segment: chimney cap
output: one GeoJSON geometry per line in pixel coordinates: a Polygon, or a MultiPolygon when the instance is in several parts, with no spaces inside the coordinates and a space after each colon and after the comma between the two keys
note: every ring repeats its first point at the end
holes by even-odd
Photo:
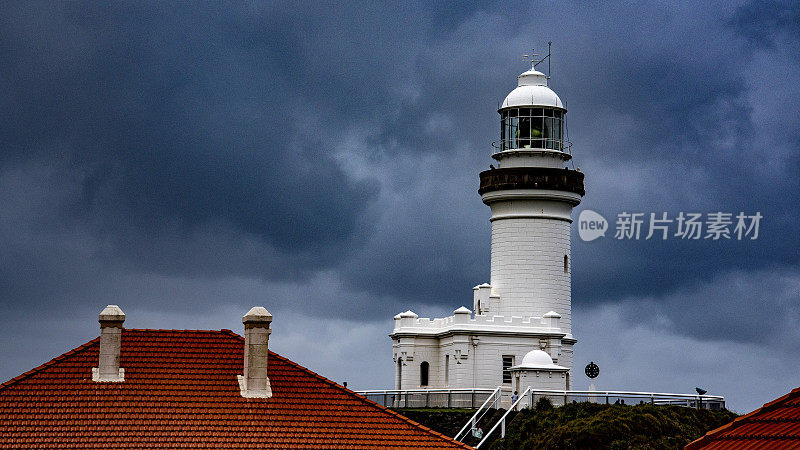
{"type": "Polygon", "coordinates": [[[115,305],[107,305],[101,312],[99,315],[99,323],[108,322],[120,322],[120,323],[125,321],[125,315],[119,306],[115,305]]]}
{"type": "Polygon", "coordinates": [[[461,307],[455,310],[454,309],[454,314],[459,315],[463,314],[464,315],[471,314],[471,311],[467,308],[465,306],[461,306],[461,307]]]}
{"type": "Polygon", "coordinates": [[[270,323],[273,317],[265,307],[261,306],[252,307],[243,317],[242,320],[243,323],[270,323]]]}

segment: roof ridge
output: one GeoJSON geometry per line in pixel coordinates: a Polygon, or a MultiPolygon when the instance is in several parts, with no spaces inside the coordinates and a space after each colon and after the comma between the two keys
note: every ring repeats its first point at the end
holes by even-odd
{"type": "Polygon", "coordinates": [[[9,380],[0,384],[0,390],[13,385],[24,379],[25,379],[66,358],[76,353],[89,347],[100,340],[99,336],[52,359],[9,380]]]}
{"type": "Polygon", "coordinates": [[[762,406],[751,412],[738,417],[732,421],[708,432],[704,435],[683,447],[687,450],[692,450],[701,448],[707,442],[717,437],[724,432],[737,428],[745,423],[757,414],[770,411],[776,408],[782,403],[795,397],[800,395],[800,387],[799,387],[776,399],[766,403],[762,406]]]}
{"type": "MultiPolygon", "coordinates": [[[[450,437],[431,429],[404,416],[365,397],[360,395],[349,389],[293,361],[274,352],[269,351],[275,356],[287,363],[314,376],[324,382],[353,395],[359,400],[380,411],[396,417],[410,424],[418,427],[425,431],[438,437],[444,438],[451,442],[459,445],[467,449],[473,450],[473,447],[467,445],[450,437]]],[[[236,335],[242,339],[240,336],[236,335]]]]}
{"type": "MultiPolygon", "coordinates": [[[[303,366],[298,363],[283,356],[276,352],[269,350],[272,355],[282,360],[283,362],[303,371],[330,385],[353,395],[355,398],[380,411],[396,417],[412,425],[419,427],[424,431],[462,446],[468,449],[474,448],[414,421],[405,416],[364,397],[345,387],[303,366]]],[[[238,339],[244,342],[244,338],[231,330],[223,329],[222,332],[238,339]]]]}
{"type": "Polygon", "coordinates": [[[145,332],[186,332],[193,333],[191,332],[204,333],[219,333],[227,330],[225,329],[218,330],[208,329],[210,330],[202,329],[160,329],[138,328],[122,328],[126,331],[145,332]]]}
{"type": "Polygon", "coordinates": [[[229,329],[220,329],[219,331],[223,334],[225,334],[241,338],[243,339],[241,335],[238,334],[229,329]]]}
{"type": "MultiPolygon", "coordinates": [[[[33,375],[77,352],[83,350],[88,347],[99,341],[99,336],[91,340],[49,360],[44,363],[10,379],[0,384],[0,390],[13,385],[20,381],[33,375]]],[[[150,329],[128,328],[123,328],[124,331],[132,331],[137,332],[146,331],[150,332],[154,331],[161,332],[173,332],[177,331],[182,332],[213,332],[225,334],[227,332],[236,335],[232,331],[227,329],[215,330],[188,330],[166,329],[150,329]]]]}

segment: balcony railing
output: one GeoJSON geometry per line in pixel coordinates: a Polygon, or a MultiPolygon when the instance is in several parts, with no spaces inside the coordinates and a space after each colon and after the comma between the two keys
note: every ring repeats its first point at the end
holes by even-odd
{"type": "Polygon", "coordinates": [[[383,406],[393,408],[452,408],[475,409],[485,402],[495,391],[491,389],[414,389],[412,390],[375,390],[355,391],[359,394],[383,406]]]}
{"type": "MultiPolygon", "coordinates": [[[[725,409],[725,401],[724,396],[630,391],[554,390],[533,390],[518,407],[525,408],[534,406],[540,398],[547,397],[555,406],[575,402],[586,402],[635,405],[644,403],[658,405],[671,405],[707,409],[725,409]]],[[[476,409],[494,394],[493,389],[412,389],[410,390],[373,390],[355,391],[359,394],[386,407],[397,408],[453,408],[476,409]]],[[[509,387],[503,387],[497,405],[501,408],[510,408],[513,390],[509,387]]]]}

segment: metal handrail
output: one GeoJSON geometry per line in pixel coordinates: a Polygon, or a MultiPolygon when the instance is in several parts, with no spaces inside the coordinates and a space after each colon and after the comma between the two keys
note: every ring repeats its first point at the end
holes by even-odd
{"type": "MultiPolygon", "coordinates": [[[[568,390],[560,390],[538,389],[532,391],[532,400],[536,395],[556,397],[563,397],[566,404],[568,397],[579,398],[598,399],[605,398],[607,404],[613,398],[647,399],[651,404],[673,404],[679,402],[686,402],[688,407],[692,402],[698,409],[709,403],[719,403],[725,408],[725,400],[723,396],[713,395],[683,394],[652,392],[626,391],[568,390]]],[[[463,394],[472,394],[474,400],[474,395],[494,395],[494,390],[483,388],[438,388],[434,389],[372,390],[357,391],[358,394],[366,396],[373,395],[400,395],[406,398],[418,395],[446,394],[450,395],[463,394]]]]}
{"type": "Polygon", "coordinates": [[[502,424],[503,428],[502,433],[504,438],[505,430],[505,419],[512,411],[516,410],[517,405],[522,401],[522,399],[532,391],[532,388],[529,386],[523,393],[511,406],[505,413],[497,423],[491,428],[489,432],[485,434],[482,440],[476,445],[476,449],[480,447],[498,427],[502,424]]]}
{"type": "Polygon", "coordinates": [[[499,399],[502,394],[502,386],[498,386],[481,406],[473,415],[462,428],[454,437],[455,440],[459,440],[463,432],[469,428],[470,424],[474,427],[475,423],[479,422],[483,417],[489,409],[488,407],[483,413],[480,418],[476,419],[477,415],[484,409],[491,399],[494,403],[499,399]],[[494,397],[497,396],[497,399],[494,397]]]}
{"type": "Polygon", "coordinates": [[[608,391],[586,390],[556,390],[536,389],[533,394],[546,394],[579,396],[618,397],[671,398],[696,399],[719,401],[724,401],[724,396],[709,395],[664,393],[650,392],[624,391],[608,391]]]}
{"type": "MultiPolygon", "coordinates": [[[[701,398],[705,400],[724,401],[724,396],[713,395],[683,394],[633,391],[619,391],[579,390],[558,390],[538,389],[533,390],[534,394],[544,394],[576,396],[583,396],[588,395],[606,397],[644,397],[675,398],[694,399],[701,398]]],[[[400,389],[378,390],[360,390],[355,392],[360,395],[375,394],[394,394],[417,393],[486,393],[491,394],[494,390],[487,388],[435,388],[433,389],[400,389]]]]}
{"type": "Polygon", "coordinates": [[[357,394],[370,398],[374,400],[374,397],[383,397],[383,406],[390,406],[386,401],[389,396],[394,400],[391,406],[397,407],[409,407],[409,399],[416,403],[420,400],[424,400],[424,407],[429,407],[429,402],[430,398],[436,395],[447,395],[447,406],[438,406],[452,408],[451,401],[454,397],[461,396],[469,396],[469,400],[465,406],[462,400],[457,400],[458,403],[470,409],[475,409],[477,398],[484,395],[489,396],[493,393],[493,390],[488,388],[434,388],[432,389],[399,389],[377,390],[368,390],[356,391],[357,394]]]}
{"type": "Polygon", "coordinates": [[[363,390],[355,391],[356,393],[361,395],[372,394],[389,394],[412,393],[449,393],[447,392],[455,393],[491,393],[494,391],[488,388],[435,388],[431,389],[399,389],[377,390],[363,390]]]}
{"type": "Polygon", "coordinates": [[[496,154],[504,152],[517,151],[526,151],[547,150],[571,154],[571,148],[574,144],[570,141],[566,140],[562,140],[548,139],[547,141],[558,141],[562,144],[557,148],[521,147],[507,148],[503,148],[502,141],[499,145],[497,141],[492,141],[490,145],[492,148],[498,150],[491,154],[496,154]]]}

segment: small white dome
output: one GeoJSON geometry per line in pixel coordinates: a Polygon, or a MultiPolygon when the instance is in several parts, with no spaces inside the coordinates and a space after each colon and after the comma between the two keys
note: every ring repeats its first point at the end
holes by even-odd
{"type": "Polygon", "coordinates": [[[549,354],[541,350],[532,350],[525,355],[522,361],[521,365],[526,366],[549,366],[553,365],[553,361],[549,354]]]}
{"type": "Polygon", "coordinates": [[[555,371],[565,371],[569,370],[568,368],[554,364],[552,359],[549,354],[541,350],[536,349],[529,352],[524,356],[522,362],[518,365],[511,368],[513,370],[532,370],[555,371]]]}
{"type": "Polygon", "coordinates": [[[518,87],[508,94],[500,108],[523,106],[542,106],[564,108],[561,100],[557,94],[547,86],[547,76],[535,69],[531,69],[518,76],[518,87]]]}

